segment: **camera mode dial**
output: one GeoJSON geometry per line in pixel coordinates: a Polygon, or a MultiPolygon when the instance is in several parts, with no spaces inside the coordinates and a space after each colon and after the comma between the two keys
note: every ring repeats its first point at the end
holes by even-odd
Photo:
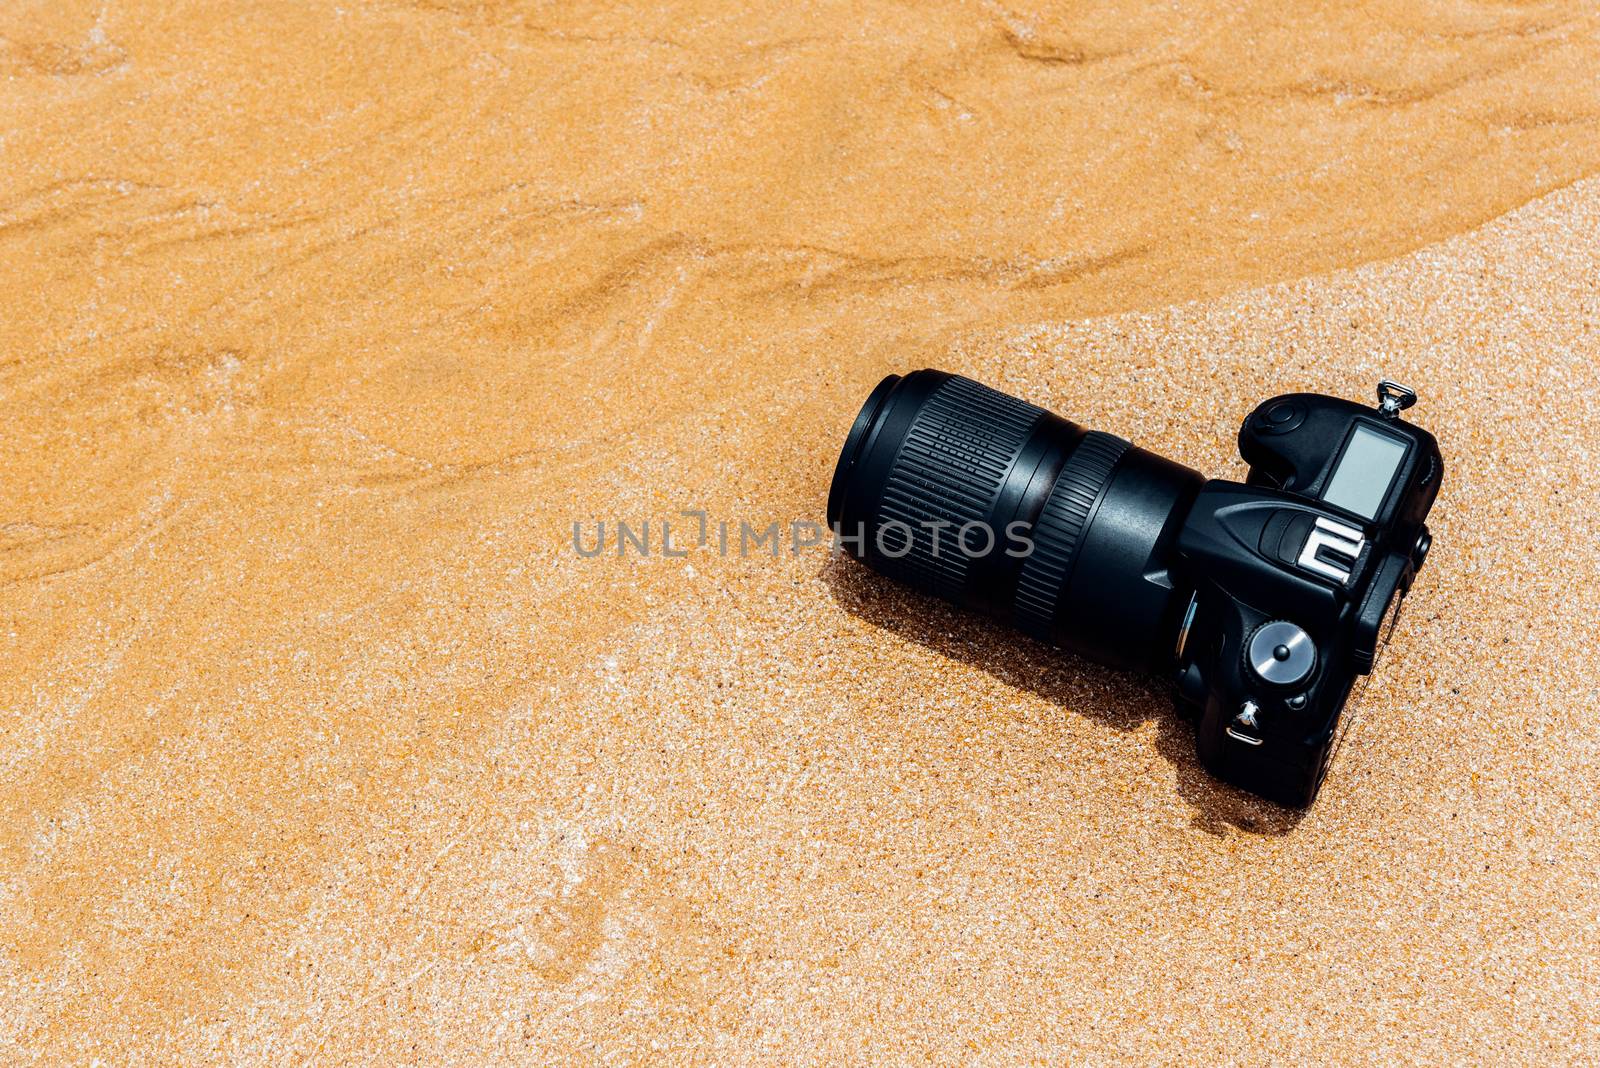
{"type": "Polygon", "coordinates": [[[1251,672],[1262,681],[1275,686],[1291,686],[1302,682],[1309,677],[1316,664],[1316,647],[1310,635],[1302,627],[1287,621],[1275,620],[1260,625],[1252,634],[1246,647],[1245,657],[1251,672]]]}

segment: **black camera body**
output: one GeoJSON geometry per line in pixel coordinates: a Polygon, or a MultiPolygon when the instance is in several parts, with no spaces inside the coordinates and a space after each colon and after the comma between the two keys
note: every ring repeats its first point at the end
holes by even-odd
{"type": "Polygon", "coordinates": [[[1424,521],[1438,492],[1444,464],[1433,435],[1399,418],[1416,394],[1391,382],[1380,383],[1376,409],[1326,395],[1296,393],[1264,401],[1243,421],[1238,447],[1250,470],[1245,483],[1214,480],[1110,434],[1090,430],[965,378],[932,369],[886,377],[867,399],[847,436],[830,489],[827,514],[839,543],[872,568],[918,589],[996,617],[1041,640],[1115,666],[1177,675],[1177,705],[1196,723],[1199,758],[1218,777],[1283,804],[1307,805],[1315,798],[1338,738],[1341,713],[1355,680],[1373,669],[1385,622],[1393,618],[1432,542],[1424,521]]]}
{"type": "Polygon", "coordinates": [[[1317,792],[1338,737],[1342,709],[1357,677],[1373,670],[1386,622],[1392,619],[1432,543],[1424,522],[1440,487],[1443,460],[1433,435],[1398,418],[1415,394],[1385,382],[1377,410],[1319,394],[1288,394],[1263,402],[1242,424],[1238,446],[1251,471],[1245,484],[1212,480],[1202,485],[1176,538],[1174,570],[1192,591],[1175,644],[1179,707],[1195,718],[1199,756],[1213,775],[1289,805],[1307,805],[1317,792]]]}

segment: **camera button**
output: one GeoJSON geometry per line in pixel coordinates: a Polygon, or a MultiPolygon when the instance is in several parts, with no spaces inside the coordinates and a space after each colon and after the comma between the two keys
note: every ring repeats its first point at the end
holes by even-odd
{"type": "Polygon", "coordinates": [[[1316,662],[1315,644],[1308,633],[1297,625],[1286,621],[1277,620],[1263,624],[1252,634],[1246,650],[1247,661],[1253,673],[1263,681],[1273,685],[1286,686],[1301,682],[1311,674],[1316,662]]]}
{"type": "Polygon", "coordinates": [[[1261,411],[1257,417],[1257,425],[1261,432],[1271,434],[1282,434],[1296,429],[1305,420],[1306,412],[1304,406],[1288,401],[1281,401],[1261,411]]]}
{"type": "Polygon", "coordinates": [[[1412,555],[1414,571],[1421,569],[1431,548],[1432,542],[1431,534],[1424,526],[1415,543],[1412,555]]]}

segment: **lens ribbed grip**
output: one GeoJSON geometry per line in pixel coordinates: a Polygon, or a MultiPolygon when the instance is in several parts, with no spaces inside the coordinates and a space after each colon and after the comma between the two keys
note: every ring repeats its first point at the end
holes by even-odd
{"type": "MultiPolygon", "coordinates": [[[[1009,470],[1044,410],[967,379],[953,376],[941,385],[918,411],[895,459],[883,493],[877,519],[878,530],[893,520],[911,531],[910,550],[903,555],[876,554],[875,566],[890,576],[946,598],[955,599],[966,581],[970,562],[956,541],[963,524],[987,522],[1009,470]],[[923,524],[944,522],[951,525],[938,529],[938,556],[934,555],[934,530],[923,524]]],[[[905,529],[884,533],[883,543],[894,553],[902,549],[905,529]]],[[[968,542],[977,552],[987,535],[973,534],[968,542]]],[[[1005,531],[994,531],[997,546],[1005,531]]]]}
{"type": "Polygon", "coordinates": [[[1021,568],[1015,602],[1015,623],[1021,630],[1040,640],[1050,641],[1055,617],[1094,506],[1117,462],[1131,445],[1117,436],[1093,430],[1087,433],[1065,463],[1032,531],[1033,549],[1021,568]]]}

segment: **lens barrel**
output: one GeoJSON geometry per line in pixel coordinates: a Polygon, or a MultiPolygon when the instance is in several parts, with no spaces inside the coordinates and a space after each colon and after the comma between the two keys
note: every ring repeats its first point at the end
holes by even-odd
{"type": "Polygon", "coordinates": [[[1203,480],[1198,473],[1104,432],[1089,431],[1035,406],[960,376],[929,369],[884,378],[868,397],[849,432],[829,489],[828,519],[847,550],[878,572],[967,608],[981,610],[1043,640],[1117,666],[1151,670],[1169,664],[1187,590],[1177,590],[1168,564],[1172,542],[1203,480]]]}

